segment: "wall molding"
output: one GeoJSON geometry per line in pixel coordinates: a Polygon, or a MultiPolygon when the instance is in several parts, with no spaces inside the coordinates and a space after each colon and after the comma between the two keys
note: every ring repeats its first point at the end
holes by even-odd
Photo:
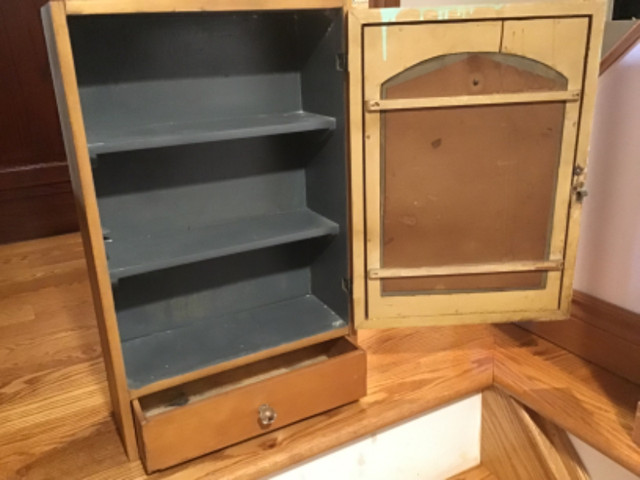
{"type": "Polygon", "coordinates": [[[604,56],[601,60],[600,65],[600,76],[629,51],[640,39],[640,22],[631,28],[604,56]]]}
{"type": "Polygon", "coordinates": [[[640,314],[630,311],[598,298],[579,291],[574,291],[570,320],[563,321],[541,322],[522,322],[520,326],[583,358],[635,383],[640,384],[640,319],[640,314]]]}

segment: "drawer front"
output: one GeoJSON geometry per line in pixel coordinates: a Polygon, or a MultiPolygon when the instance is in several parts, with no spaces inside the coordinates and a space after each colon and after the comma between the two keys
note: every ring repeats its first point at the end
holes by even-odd
{"type": "Polygon", "coordinates": [[[200,401],[146,418],[135,399],[134,409],[143,458],[148,472],[165,468],[235,443],[261,434],[313,415],[358,399],[366,394],[366,357],[364,351],[358,348],[349,352],[318,363],[237,388],[200,401]],[[270,407],[276,416],[270,424],[268,412],[263,412],[264,422],[259,419],[260,407],[264,405],[270,407]]]}

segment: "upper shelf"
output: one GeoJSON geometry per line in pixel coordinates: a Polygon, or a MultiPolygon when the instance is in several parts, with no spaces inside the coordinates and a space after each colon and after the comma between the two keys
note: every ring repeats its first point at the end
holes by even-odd
{"type": "Polygon", "coordinates": [[[189,122],[167,122],[135,126],[119,123],[108,130],[96,132],[87,131],[89,153],[92,158],[100,154],[163,147],[265,136],[319,130],[333,130],[336,126],[336,118],[301,111],[280,113],[231,118],[211,119],[189,122]]]}
{"type": "Polygon", "coordinates": [[[308,209],[297,211],[257,216],[230,222],[158,234],[135,235],[130,232],[111,232],[106,245],[110,274],[113,281],[126,277],[180,265],[234,254],[338,233],[339,225],[308,209]]]}

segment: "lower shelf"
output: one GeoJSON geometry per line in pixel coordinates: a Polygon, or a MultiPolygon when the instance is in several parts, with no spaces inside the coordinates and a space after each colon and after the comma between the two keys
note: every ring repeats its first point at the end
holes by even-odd
{"type": "MultiPolygon", "coordinates": [[[[297,298],[204,321],[199,321],[187,326],[125,341],[122,346],[129,389],[137,390],[163,380],[188,374],[192,372],[295,342],[334,331],[339,335],[347,328],[347,323],[312,294],[297,298]]],[[[136,318],[126,318],[127,322],[135,322],[136,318]]],[[[131,312],[121,312],[123,316],[131,315],[131,312]]]]}

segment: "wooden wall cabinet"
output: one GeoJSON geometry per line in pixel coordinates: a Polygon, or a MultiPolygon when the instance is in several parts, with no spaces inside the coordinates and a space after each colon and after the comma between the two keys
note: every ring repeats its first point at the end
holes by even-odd
{"type": "Polygon", "coordinates": [[[341,1],[153,1],[69,0],[51,2],[42,12],[81,224],[116,419],[130,458],[141,453],[148,471],[161,469],[357,399],[366,393],[365,353],[355,343],[355,328],[562,318],[568,311],[604,5],[594,2],[515,3],[496,7],[368,10],[344,8],[341,1]]]}

